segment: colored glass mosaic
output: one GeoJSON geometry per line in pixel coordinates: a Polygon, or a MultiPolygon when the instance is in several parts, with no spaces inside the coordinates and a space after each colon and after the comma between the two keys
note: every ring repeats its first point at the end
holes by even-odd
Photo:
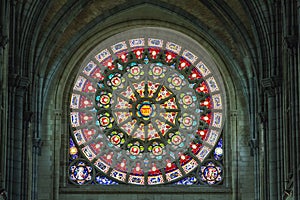
{"type": "Polygon", "coordinates": [[[75,80],[70,102],[70,109],[71,135],[69,153],[71,163],[69,173],[71,183],[82,185],[91,182],[103,185],[108,185],[125,183],[139,185],[156,185],[170,183],[174,183],[178,185],[219,184],[223,179],[223,173],[221,165],[206,161],[211,151],[215,161],[223,163],[223,140],[219,140],[224,122],[224,103],[222,87],[209,68],[200,61],[198,55],[173,42],[150,38],[136,38],[111,45],[93,57],[97,60],[90,61],[85,64],[75,80]]]}

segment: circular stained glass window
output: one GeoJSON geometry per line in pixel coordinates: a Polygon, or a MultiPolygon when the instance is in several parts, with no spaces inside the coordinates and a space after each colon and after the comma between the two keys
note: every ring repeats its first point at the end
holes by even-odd
{"type": "MultiPolygon", "coordinates": [[[[223,92],[217,79],[208,67],[192,52],[175,43],[149,37],[126,40],[113,44],[109,48],[99,51],[88,61],[84,64],[74,83],[70,104],[71,114],[72,134],[76,145],[81,153],[100,174],[99,177],[107,177],[117,182],[144,185],[157,185],[177,181],[184,178],[201,164],[214,148],[220,136],[224,119],[223,92]]],[[[74,168],[74,179],[79,180],[75,175],[78,170],[74,168]]],[[[211,167],[203,170],[210,171],[215,168],[211,167]]],[[[80,166],[82,170],[86,166],[80,166]]]]}

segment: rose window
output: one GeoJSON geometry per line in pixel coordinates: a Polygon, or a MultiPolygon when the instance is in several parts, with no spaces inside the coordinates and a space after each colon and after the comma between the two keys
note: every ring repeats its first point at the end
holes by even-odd
{"type": "MultiPolygon", "coordinates": [[[[197,178],[188,176],[194,171],[202,170],[203,174],[198,176],[199,181],[205,181],[210,184],[221,180],[222,168],[217,166],[211,161],[207,167],[199,168],[207,156],[213,151],[221,133],[223,122],[222,92],[218,82],[207,67],[202,62],[196,63],[198,57],[186,49],[180,55],[181,47],[175,43],[167,42],[164,48],[162,40],[148,38],[148,45],[145,45],[145,38],[140,38],[121,42],[111,46],[111,50],[105,49],[101,51],[83,67],[82,72],[78,75],[74,85],[70,104],[71,110],[72,138],[72,148],[78,148],[80,153],[87,159],[87,164],[80,162],[80,166],[73,166],[71,171],[73,175],[71,180],[82,183],[87,179],[91,164],[98,174],[95,179],[95,184],[110,179],[114,182],[144,185],[153,185],[186,180],[197,182],[197,178]],[[81,178],[76,175],[83,174],[81,178]]],[[[218,153],[222,150],[219,145],[218,153]]]]}

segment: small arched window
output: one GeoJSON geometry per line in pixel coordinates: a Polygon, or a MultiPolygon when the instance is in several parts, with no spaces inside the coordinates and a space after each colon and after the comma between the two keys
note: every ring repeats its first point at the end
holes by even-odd
{"type": "Polygon", "coordinates": [[[166,184],[189,185],[211,185],[223,183],[224,171],[222,128],[224,123],[225,103],[224,92],[220,78],[211,67],[202,60],[202,54],[193,51],[195,44],[191,44],[193,49],[189,49],[189,42],[183,38],[179,40],[153,31],[138,35],[125,34],[106,41],[91,53],[83,63],[75,80],[70,102],[70,115],[71,129],[69,151],[69,157],[70,165],[68,169],[70,183],[79,185],[90,184],[99,184],[103,185],[120,184],[153,185],[166,184]]]}

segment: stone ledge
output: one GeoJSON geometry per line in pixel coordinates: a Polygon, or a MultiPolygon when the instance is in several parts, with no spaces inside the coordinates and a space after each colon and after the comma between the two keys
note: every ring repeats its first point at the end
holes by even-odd
{"type": "Polygon", "coordinates": [[[209,186],[211,187],[203,186],[179,186],[175,185],[169,186],[146,186],[124,185],[102,186],[94,185],[90,185],[86,186],[75,186],[61,187],[60,189],[60,193],[65,194],[86,194],[84,193],[93,194],[104,194],[108,193],[110,194],[114,193],[115,194],[119,193],[126,194],[151,193],[151,194],[155,193],[166,194],[175,194],[182,193],[180,194],[202,193],[207,193],[205,194],[213,193],[211,194],[218,193],[227,193],[229,194],[233,191],[229,188],[224,186],[209,186]]]}

